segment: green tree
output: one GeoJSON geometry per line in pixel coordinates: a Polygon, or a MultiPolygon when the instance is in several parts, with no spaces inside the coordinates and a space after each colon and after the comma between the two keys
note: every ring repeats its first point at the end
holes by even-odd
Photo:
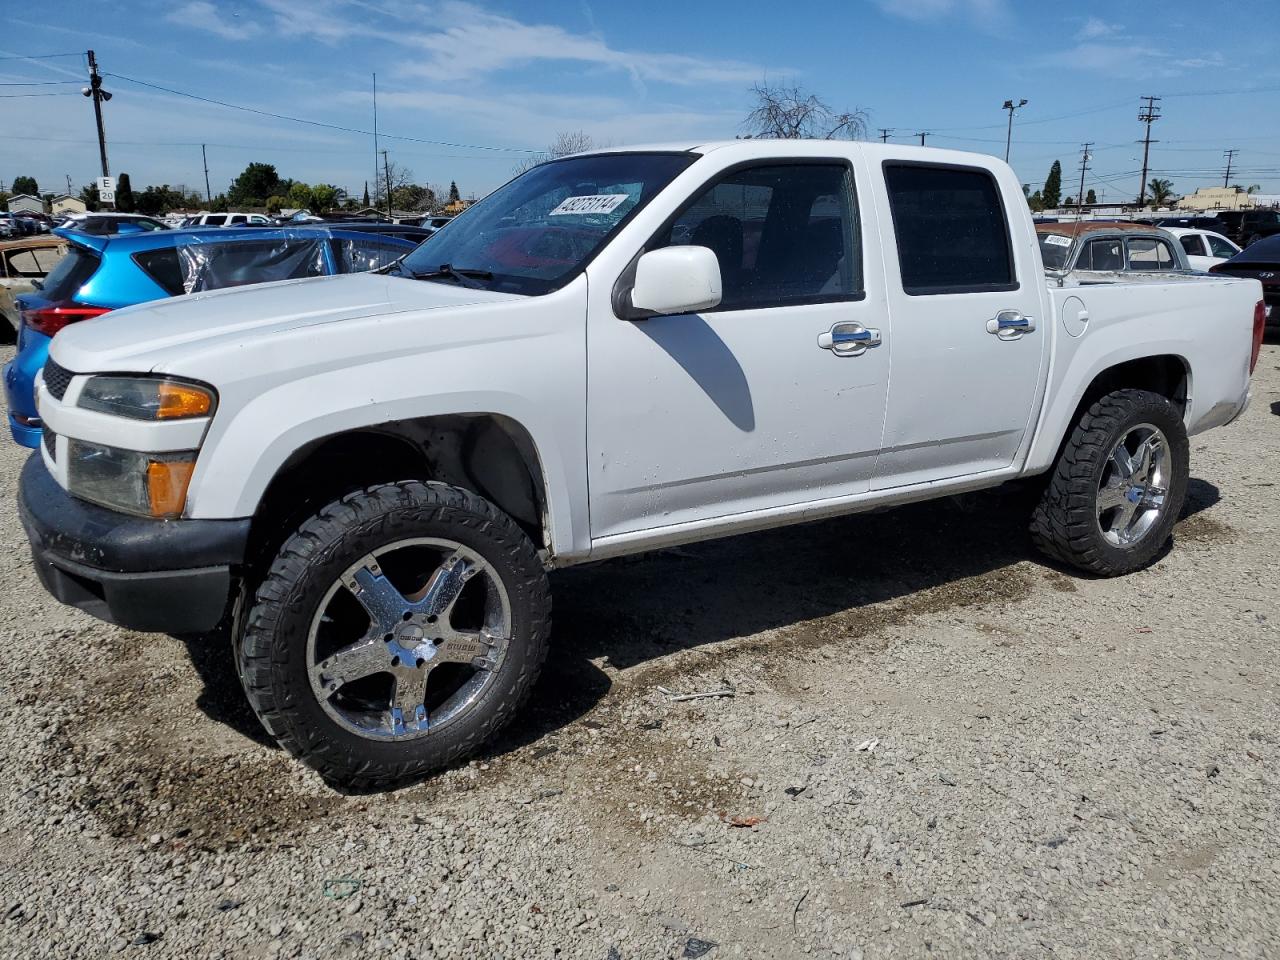
{"type": "Polygon", "coordinates": [[[1086,194],[1085,202],[1088,204],[1093,204],[1097,203],[1097,197],[1094,189],[1089,189],[1086,194]]]}
{"type": "Polygon", "coordinates": [[[118,178],[115,198],[115,209],[120,212],[132,213],[136,211],[136,203],[128,173],[121,173],[118,178]]]}
{"type": "Polygon", "coordinates": [[[13,179],[11,186],[11,194],[25,194],[33,196],[39,196],[38,184],[35,178],[30,176],[18,176],[13,179]]]}
{"type": "Polygon", "coordinates": [[[329,184],[316,184],[311,188],[312,198],[312,210],[317,213],[330,210],[337,206],[338,202],[339,188],[329,184]]]}
{"type": "Polygon", "coordinates": [[[149,186],[141,192],[135,195],[136,212],[154,216],[163,214],[187,205],[187,197],[182,191],[172,188],[167,184],[159,186],[149,186]]]}
{"type": "Polygon", "coordinates": [[[362,204],[365,207],[370,206],[370,197],[367,179],[365,183],[362,204]]]}
{"type": "Polygon", "coordinates": [[[99,190],[96,181],[82,187],[79,198],[86,205],[86,209],[91,212],[97,212],[100,208],[100,201],[99,190]]]}
{"type": "Polygon", "coordinates": [[[1041,193],[1044,208],[1049,209],[1059,207],[1061,200],[1062,170],[1060,161],[1054,160],[1041,193]]]}
{"type": "Polygon", "coordinates": [[[416,184],[411,184],[396,188],[392,192],[392,206],[396,209],[415,212],[429,210],[435,205],[436,197],[434,191],[429,187],[416,184]]]}
{"type": "Polygon", "coordinates": [[[292,183],[286,194],[291,207],[311,209],[313,203],[312,187],[301,181],[292,183]]]}
{"type": "Polygon", "coordinates": [[[226,194],[226,202],[232,206],[263,206],[267,198],[279,194],[287,194],[289,185],[281,180],[274,165],[256,162],[252,162],[235,178],[226,194]]]}
{"type": "Polygon", "coordinates": [[[278,195],[273,195],[266,201],[266,209],[269,214],[276,214],[289,202],[286,197],[278,195]]]}
{"type": "Polygon", "coordinates": [[[450,203],[460,200],[460,194],[456,182],[451,180],[448,197],[450,203]]]}
{"type": "Polygon", "coordinates": [[[1027,198],[1028,205],[1033,212],[1040,212],[1045,209],[1041,193],[1038,189],[1027,198]]]}
{"type": "Polygon", "coordinates": [[[1156,207],[1166,205],[1172,200],[1174,194],[1172,181],[1164,178],[1154,178],[1149,182],[1148,187],[1152,202],[1156,207]]]}

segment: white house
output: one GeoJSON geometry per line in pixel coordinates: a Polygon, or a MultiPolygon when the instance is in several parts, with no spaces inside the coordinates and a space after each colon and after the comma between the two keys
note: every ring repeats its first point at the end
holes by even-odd
{"type": "Polygon", "coordinates": [[[39,213],[44,213],[44,204],[41,198],[25,194],[17,194],[10,197],[8,201],[8,211],[12,213],[24,212],[39,213]]]}

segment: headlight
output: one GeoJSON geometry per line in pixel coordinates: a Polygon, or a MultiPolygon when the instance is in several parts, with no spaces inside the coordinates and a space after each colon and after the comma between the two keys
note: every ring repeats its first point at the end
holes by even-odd
{"type": "Polygon", "coordinates": [[[83,499],[131,514],[166,519],[179,517],[185,507],[186,493],[196,461],[196,451],[153,453],[126,450],[75,439],[68,439],[68,492],[83,499]]]}
{"type": "Polygon", "coordinates": [[[156,421],[208,416],[212,414],[216,402],[212,389],[196,384],[156,378],[101,376],[89,378],[76,402],[79,407],[133,419],[156,421]]]}

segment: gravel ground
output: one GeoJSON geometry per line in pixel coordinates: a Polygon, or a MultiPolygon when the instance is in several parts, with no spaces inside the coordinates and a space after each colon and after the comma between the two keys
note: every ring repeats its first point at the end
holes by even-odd
{"type": "MultiPolygon", "coordinates": [[[[1194,439],[1191,499],[1173,549],[1149,570],[1120,580],[1085,579],[1041,564],[1030,551],[1017,501],[992,494],[744,537],[555,574],[557,617],[551,660],[530,707],[484,757],[413,788],[371,796],[336,794],[267,743],[239,693],[226,650],[119,630],[57,605],[37,585],[13,508],[0,514],[0,758],[0,952],[7,957],[469,957],[500,958],[821,957],[1262,957],[1280,954],[1279,727],[1276,709],[1280,347],[1264,347],[1251,410],[1237,424],[1194,439]],[[728,687],[737,696],[676,702],[665,695],[728,687]]],[[[24,453],[0,443],[0,496],[11,503],[24,453]]]]}

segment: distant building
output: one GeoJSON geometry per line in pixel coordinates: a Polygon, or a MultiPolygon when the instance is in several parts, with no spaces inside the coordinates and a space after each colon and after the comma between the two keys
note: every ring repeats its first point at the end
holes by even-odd
{"type": "Polygon", "coordinates": [[[1215,187],[1199,187],[1194,193],[1183,197],[1176,203],[1177,209],[1194,211],[1235,210],[1251,208],[1256,205],[1254,198],[1245,191],[1236,187],[1215,187]]]}
{"type": "Polygon", "coordinates": [[[468,208],[474,201],[469,199],[461,199],[452,201],[443,207],[440,212],[444,215],[455,216],[468,208]]]}
{"type": "Polygon", "coordinates": [[[41,198],[25,194],[16,194],[9,198],[8,205],[8,211],[12,213],[25,212],[44,213],[44,204],[41,198]]]}
{"type": "Polygon", "coordinates": [[[79,198],[64,194],[56,197],[51,201],[51,215],[87,213],[86,204],[79,198]]]}

